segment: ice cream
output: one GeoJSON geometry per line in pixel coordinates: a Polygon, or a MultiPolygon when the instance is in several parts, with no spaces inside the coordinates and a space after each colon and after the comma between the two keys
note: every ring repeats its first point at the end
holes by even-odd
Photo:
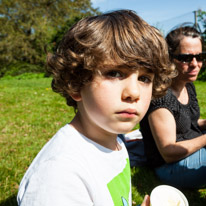
{"type": "Polygon", "coordinates": [[[166,185],[161,185],[157,187],[152,190],[150,197],[151,206],[189,206],[186,198],[182,192],[173,187],[166,185]]]}

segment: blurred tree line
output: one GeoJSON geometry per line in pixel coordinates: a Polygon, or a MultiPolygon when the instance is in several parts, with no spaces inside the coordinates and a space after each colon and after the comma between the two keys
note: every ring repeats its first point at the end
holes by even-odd
{"type": "MultiPolygon", "coordinates": [[[[4,75],[16,75],[27,72],[44,72],[44,67],[46,55],[45,46],[52,48],[56,47],[57,44],[69,27],[82,18],[86,16],[95,15],[101,13],[97,8],[93,8],[92,5],[91,0],[0,0],[0,74],[0,78],[4,75]]],[[[204,11],[198,10],[198,23],[202,24],[204,29],[203,34],[205,41],[203,46],[206,52],[206,12],[204,11]]],[[[205,65],[200,74],[200,79],[206,80],[206,76],[205,65]]]]}
{"type": "Polygon", "coordinates": [[[26,72],[44,72],[45,56],[46,58],[45,46],[54,47],[58,42],[69,27],[74,23],[83,17],[100,13],[97,9],[93,8],[90,0],[0,0],[0,73],[0,77],[6,74],[15,75],[26,72]]]}
{"type": "Polygon", "coordinates": [[[204,40],[204,46],[203,44],[204,48],[204,51],[206,51],[206,11],[198,10],[198,14],[197,17],[198,15],[198,20],[202,25],[204,29],[202,32],[202,33],[204,40]]]}
{"type": "MultiPolygon", "coordinates": [[[[206,52],[206,11],[198,10],[197,17],[198,17],[198,21],[203,27],[202,35],[203,37],[203,51],[206,52]]],[[[199,73],[198,78],[200,80],[206,81],[206,61],[204,61],[203,64],[203,66],[199,73]]]]}

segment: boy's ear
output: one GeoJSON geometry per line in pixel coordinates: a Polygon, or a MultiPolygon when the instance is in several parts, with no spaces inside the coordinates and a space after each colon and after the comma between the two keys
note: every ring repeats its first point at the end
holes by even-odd
{"type": "Polygon", "coordinates": [[[77,101],[81,101],[81,94],[79,93],[72,93],[74,94],[70,94],[70,95],[74,101],[79,102],[77,101]]]}

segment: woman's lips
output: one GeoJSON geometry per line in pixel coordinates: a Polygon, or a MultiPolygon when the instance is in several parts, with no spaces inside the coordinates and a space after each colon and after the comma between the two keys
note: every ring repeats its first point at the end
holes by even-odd
{"type": "Polygon", "coordinates": [[[191,70],[193,71],[188,72],[188,74],[194,76],[198,75],[198,72],[200,71],[195,70],[191,70]]]}

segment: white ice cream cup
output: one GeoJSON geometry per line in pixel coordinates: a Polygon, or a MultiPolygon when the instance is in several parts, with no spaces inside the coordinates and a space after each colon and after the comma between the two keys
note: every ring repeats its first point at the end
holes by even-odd
{"type": "Polygon", "coordinates": [[[171,186],[165,185],[161,185],[156,187],[152,190],[152,191],[150,195],[150,205],[153,206],[189,206],[188,202],[186,198],[183,193],[179,190],[171,186]]]}

